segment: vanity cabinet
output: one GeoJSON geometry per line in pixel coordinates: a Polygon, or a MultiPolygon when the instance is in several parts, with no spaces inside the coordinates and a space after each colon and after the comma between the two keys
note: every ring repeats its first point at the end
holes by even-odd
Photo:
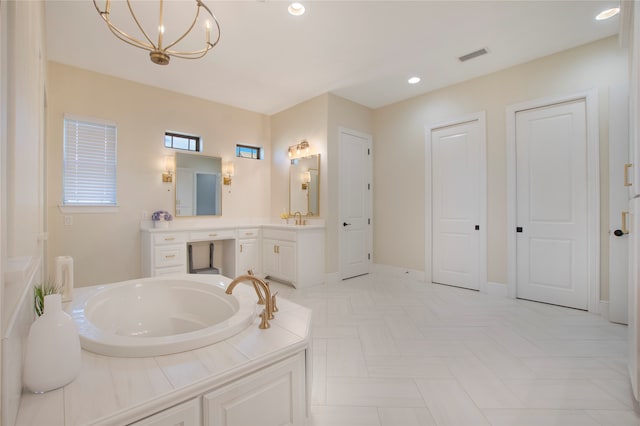
{"type": "Polygon", "coordinates": [[[257,276],[264,276],[290,283],[297,287],[304,287],[323,283],[325,279],[324,227],[316,225],[299,226],[269,224],[244,227],[234,227],[199,229],[178,228],[167,230],[143,229],[141,235],[142,277],[187,274],[187,244],[193,242],[214,241],[216,253],[222,253],[215,266],[220,268],[220,274],[230,277],[246,274],[249,269],[257,276]]]}
{"type": "Polygon", "coordinates": [[[289,282],[298,288],[324,283],[324,228],[299,226],[294,228],[273,226],[263,228],[263,274],[271,278],[289,282]]]}
{"type": "Polygon", "coordinates": [[[257,228],[251,228],[247,229],[239,229],[238,232],[237,255],[238,262],[237,275],[245,274],[250,270],[257,276],[261,275],[262,269],[260,238],[260,230],[257,228]]]}
{"type": "Polygon", "coordinates": [[[293,283],[295,284],[296,278],[295,274],[296,250],[295,242],[283,240],[263,239],[263,271],[266,276],[293,283]]]}
{"type": "Polygon", "coordinates": [[[187,237],[185,233],[174,233],[170,232],[154,233],[144,232],[142,238],[142,267],[144,276],[157,276],[177,274],[183,274],[187,272],[186,245],[187,241],[187,237]]]}
{"type": "Polygon", "coordinates": [[[258,425],[264,426],[291,425],[301,425],[305,423],[306,411],[305,365],[304,353],[300,353],[295,356],[277,363],[229,385],[220,388],[203,396],[203,426],[235,426],[258,425]]]}

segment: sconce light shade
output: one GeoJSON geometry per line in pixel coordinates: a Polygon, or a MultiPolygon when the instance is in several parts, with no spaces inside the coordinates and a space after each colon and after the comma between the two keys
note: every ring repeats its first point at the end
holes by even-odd
{"type": "Polygon", "coordinates": [[[231,185],[233,174],[234,176],[234,166],[233,162],[228,162],[223,165],[222,171],[223,175],[223,184],[226,185],[231,185]]]}
{"type": "Polygon", "coordinates": [[[166,183],[170,183],[173,181],[174,163],[174,157],[171,155],[166,155],[164,158],[164,171],[162,175],[162,181],[166,183]]]}
{"type": "Polygon", "coordinates": [[[309,155],[310,149],[310,145],[308,141],[304,140],[299,143],[295,145],[290,146],[288,149],[288,157],[291,158],[295,156],[298,157],[302,155],[307,156],[305,155],[309,155]]]}
{"type": "Polygon", "coordinates": [[[303,172],[302,175],[302,190],[307,190],[308,188],[308,184],[309,184],[311,180],[311,176],[310,171],[306,170],[308,171],[303,172]]]}

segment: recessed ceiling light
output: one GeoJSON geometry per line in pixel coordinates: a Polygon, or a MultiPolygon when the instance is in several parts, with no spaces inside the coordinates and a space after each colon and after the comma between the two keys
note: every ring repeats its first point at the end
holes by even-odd
{"type": "Polygon", "coordinates": [[[408,83],[411,84],[416,84],[422,80],[418,77],[412,77],[408,79],[408,83]]]}
{"type": "Polygon", "coordinates": [[[598,14],[595,19],[598,20],[605,20],[611,18],[615,16],[620,12],[620,8],[619,7],[615,7],[603,11],[598,14]]]}
{"type": "Polygon", "coordinates": [[[295,2],[290,4],[288,8],[288,12],[292,15],[297,16],[303,15],[305,12],[305,8],[301,3],[295,2]]]}

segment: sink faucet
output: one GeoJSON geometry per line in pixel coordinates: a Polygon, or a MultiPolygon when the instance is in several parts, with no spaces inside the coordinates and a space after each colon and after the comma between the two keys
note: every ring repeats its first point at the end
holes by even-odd
{"type": "Polygon", "coordinates": [[[266,329],[270,327],[270,325],[268,321],[274,318],[273,312],[278,311],[275,307],[275,294],[272,297],[268,283],[254,276],[250,270],[248,274],[236,277],[228,286],[225,293],[230,295],[237,284],[241,282],[247,281],[251,282],[258,296],[258,304],[264,304],[265,308],[261,314],[261,322],[259,326],[260,329],[266,329]]]}
{"type": "Polygon", "coordinates": [[[295,223],[297,225],[304,225],[301,212],[297,211],[294,213],[295,223]],[[299,218],[299,219],[297,218],[298,216],[299,218]]]}

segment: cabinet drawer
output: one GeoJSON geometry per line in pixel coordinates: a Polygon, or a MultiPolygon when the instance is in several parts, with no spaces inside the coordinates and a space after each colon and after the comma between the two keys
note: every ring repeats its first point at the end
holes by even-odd
{"type": "Polygon", "coordinates": [[[279,229],[263,229],[263,236],[265,239],[269,239],[289,241],[296,241],[296,231],[285,230],[279,229]]]}
{"type": "Polygon", "coordinates": [[[155,414],[132,424],[129,426],[165,426],[188,425],[201,425],[201,404],[199,396],[198,398],[192,400],[178,405],[155,414]]]}
{"type": "Polygon", "coordinates": [[[153,235],[153,241],[155,245],[173,244],[180,243],[186,243],[186,234],[182,233],[159,233],[153,235]]]}
{"type": "Polygon", "coordinates": [[[238,238],[257,238],[259,235],[259,229],[257,228],[254,228],[250,229],[239,229],[238,232],[238,238]]]}
{"type": "Polygon", "coordinates": [[[203,241],[216,240],[235,239],[235,234],[234,230],[211,230],[209,231],[194,231],[190,233],[190,241],[203,241]]]}
{"type": "Polygon", "coordinates": [[[172,245],[170,246],[162,246],[156,247],[155,252],[155,266],[158,267],[173,266],[184,265],[186,261],[186,245],[172,245]]]}

